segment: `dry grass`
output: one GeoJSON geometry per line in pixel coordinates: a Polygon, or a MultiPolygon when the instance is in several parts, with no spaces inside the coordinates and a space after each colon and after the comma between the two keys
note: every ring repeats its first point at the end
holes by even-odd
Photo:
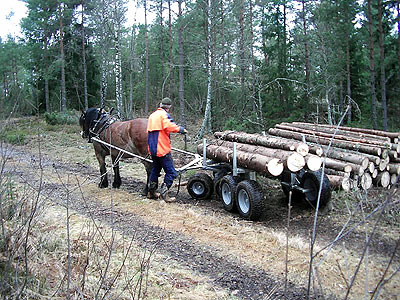
{"type": "MultiPolygon", "coordinates": [[[[286,232],[262,223],[247,222],[223,211],[222,206],[220,210],[211,210],[202,205],[176,203],[170,204],[160,201],[149,200],[125,190],[98,189],[97,183],[89,180],[80,174],[74,174],[81,185],[84,195],[96,195],[98,203],[107,206],[111,199],[118,211],[130,212],[141,217],[149,224],[190,237],[197,243],[215,247],[215,255],[237,259],[247,265],[251,265],[264,270],[279,280],[284,280],[285,270],[286,232]]],[[[92,220],[76,212],[71,212],[70,225],[70,236],[73,262],[71,272],[73,280],[71,289],[79,299],[79,291],[90,299],[99,289],[99,273],[107,257],[106,244],[110,245],[113,231],[115,236],[109,276],[115,276],[120,267],[125,256],[127,256],[125,266],[121,272],[121,279],[112,290],[112,298],[120,295],[123,300],[132,296],[124,288],[132,273],[138,266],[138,259],[145,251],[133,242],[129,255],[125,255],[131,239],[114,231],[105,224],[97,224],[101,227],[97,233],[92,220]],[[85,288],[82,292],[82,275],[89,253],[93,256],[89,259],[91,263],[86,271],[85,288]],[[100,239],[100,231],[105,238],[100,239]]],[[[60,297],[64,297],[67,244],[66,239],[66,212],[64,207],[52,205],[46,207],[32,238],[34,259],[31,263],[31,272],[41,279],[41,292],[49,296],[55,293],[60,297]]],[[[152,256],[148,279],[147,299],[235,299],[228,291],[217,289],[209,283],[210,279],[194,273],[184,266],[178,264],[161,253],[156,253],[152,256]]],[[[316,260],[316,272],[325,292],[330,292],[342,299],[350,279],[359,262],[360,254],[346,244],[341,242],[329,251],[324,251],[316,260]]],[[[61,140],[59,132],[44,132],[41,141],[41,148],[54,159],[72,164],[84,164],[99,169],[91,145],[80,139],[78,132],[63,135],[61,140]]],[[[288,257],[289,279],[298,285],[305,287],[308,279],[310,241],[303,236],[290,235],[288,257]]],[[[383,274],[388,258],[382,255],[376,254],[368,257],[368,267],[363,263],[360,270],[368,269],[368,287],[374,287],[383,274]]],[[[144,182],[145,174],[142,164],[127,161],[121,163],[121,173],[123,178],[130,177],[144,182]]],[[[366,272],[363,271],[357,276],[350,298],[355,299],[365,298],[366,272]]],[[[398,275],[385,286],[383,291],[384,299],[397,299],[400,280],[398,275]]],[[[53,168],[45,169],[44,182],[70,182],[68,174],[55,174],[53,168]]],[[[382,234],[392,238],[397,235],[399,227],[388,226],[382,234]]],[[[348,216],[332,212],[330,218],[339,224],[343,223],[348,216]]],[[[38,147],[37,138],[32,138],[27,148],[37,152],[38,147]]],[[[13,161],[21,168],[29,168],[29,162],[13,161]]],[[[374,223],[363,224],[363,230],[370,232],[374,223]]],[[[316,245],[317,250],[326,245],[322,242],[316,245]]],[[[69,188],[77,190],[77,184],[71,184],[69,188]]],[[[394,272],[395,264],[389,271],[394,272]]]]}

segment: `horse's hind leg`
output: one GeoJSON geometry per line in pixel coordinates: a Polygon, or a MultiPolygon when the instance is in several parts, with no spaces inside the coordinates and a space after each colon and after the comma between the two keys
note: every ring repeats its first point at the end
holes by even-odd
{"type": "Polygon", "coordinates": [[[101,155],[100,153],[96,153],[96,156],[100,166],[100,170],[101,178],[99,185],[100,188],[104,188],[108,187],[108,179],[106,167],[105,160],[105,156],[101,155]]]}
{"type": "Polygon", "coordinates": [[[114,174],[114,178],[113,185],[112,183],[113,188],[120,188],[122,182],[121,180],[119,166],[119,160],[120,156],[111,156],[112,158],[113,168],[114,174]]]}
{"type": "Polygon", "coordinates": [[[152,168],[152,164],[148,162],[143,162],[144,166],[145,166],[147,178],[146,179],[146,183],[145,187],[140,195],[147,196],[149,187],[149,179],[152,168]]]}

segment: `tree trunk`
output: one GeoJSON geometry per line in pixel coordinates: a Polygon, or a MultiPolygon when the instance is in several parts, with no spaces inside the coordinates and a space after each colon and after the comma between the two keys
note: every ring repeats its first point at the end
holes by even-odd
{"type": "Polygon", "coordinates": [[[373,128],[377,130],[377,117],[376,100],[375,77],[375,72],[374,53],[374,49],[373,26],[373,21],[371,9],[371,0],[368,0],[368,21],[369,43],[369,56],[370,78],[371,100],[371,113],[373,128]]]}
{"type": "Polygon", "coordinates": [[[183,37],[183,25],[182,4],[182,0],[178,0],[178,7],[179,29],[178,35],[179,53],[179,89],[180,111],[180,124],[185,127],[186,127],[185,109],[184,90],[184,60],[183,37]]]}
{"type": "Polygon", "coordinates": [[[348,117],[347,121],[349,125],[350,124],[352,120],[352,109],[351,80],[351,69],[350,50],[350,46],[349,37],[350,33],[348,29],[352,24],[349,19],[349,8],[347,3],[346,5],[346,9],[345,13],[346,21],[346,27],[347,29],[345,34],[346,36],[345,41],[346,39],[346,67],[347,83],[347,87],[348,107],[349,107],[348,112],[348,117]]]}
{"type": "Polygon", "coordinates": [[[159,5],[160,23],[160,51],[161,69],[161,78],[163,79],[165,75],[164,68],[164,41],[163,14],[163,0],[158,0],[160,1],[159,5]]]}
{"type": "Polygon", "coordinates": [[[303,141],[303,138],[308,142],[324,145],[331,145],[335,147],[353,150],[374,155],[380,156],[382,153],[382,149],[378,147],[370,146],[360,143],[351,142],[338,140],[332,140],[328,138],[320,137],[315,137],[317,136],[301,133],[293,132],[288,130],[284,130],[275,128],[269,128],[269,134],[297,140],[303,141]]]}
{"type": "Polygon", "coordinates": [[[86,60],[85,41],[85,37],[84,18],[84,2],[83,0],[81,1],[82,9],[82,15],[81,13],[82,21],[82,56],[83,72],[84,98],[84,107],[86,111],[88,108],[88,102],[87,83],[87,69],[86,60]]]}
{"type": "Polygon", "coordinates": [[[174,77],[173,58],[173,54],[172,49],[173,45],[172,30],[172,15],[171,4],[171,0],[168,0],[168,13],[169,17],[168,22],[168,26],[169,46],[169,79],[168,96],[173,99],[174,81],[174,77]]]}
{"type": "Polygon", "coordinates": [[[397,21],[398,35],[397,39],[398,43],[397,55],[398,63],[398,79],[400,82],[400,1],[398,0],[397,1],[397,21]]]}
{"type": "Polygon", "coordinates": [[[67,104],[66,101],[65,77],[65,57],[64,53],[63,34],[63,13],[62,9],[63,3],[60,3],[59,8],[59,18],[60,18],[59,22],[60,28],[59,27],[60,35],[60,50],[61,70],[61,103],[60,108],[61,112],[65,113],[67,104]]]}
{"type": "Polygon", "coordinates": [[[124,113],[123,109],[122,96],[122,61],[121,57],[120,40],[120,30],[119,25],[118,23],[115,29],[115,41],[114,39],[115,47],[115,85],[116,104],[118,112],[123,115],[124,113]]]}
{"type": "Polygon", "coordinates": [[[306,112],[304,115],[305,119],[308,119],[308,114],[307,114],[310,101],[310,66],[308,48],[308,36],[307,32],[306,11],[306,5],[305,0],[302,0],[302,13],[303,25],[304,47],[304,53],[305,51],[304,57],[305,77],[306,89],[304,97],[303,106],[304,111],[306,112]]]}
{"type": "Polygon", "coordinates": [[[210,20],[210,0],[207,1],[206,16],[207,20],[206,24],[207,28],[206,40],[207,72],[207,96],[205,112],[203,121],[199,132],[196,137],[198,138],[202,138],[206,129],[207,125],[210,124],[211,114],[211,98],[212,80],[213,82],[211,67],[211,47],[210,42],[211,38],[210,25],[211,27],[210,20]]]}
{"type": "Polygon", "coordinates": [[[214,135],[217,138],[228,141],[244,143],[263,146],[273,148],[285,150],[290,151],[295,151],[305,156],[309,151],[309,147],[305,143],[293,140],[281,138],[278,138],[274,136],[265,136],[257,134],[250,134],[239,132],[226,131],[224,132],[215,132],[214,135]]]}
{"type": "Polygon", "coordinates": [[[381,100],[383,112],[383,127],[384,131],[387,131],[387,108],[386,89],[386,85],[385,64],[384,43],[383,39],[382,10],[383,12],[382,4],[381,0],[378,0],[378,10],[379,32],[379,41],[380,57],[381,75],[380,73],[381,85],[381,100]]]}
{"type": "Polygon", "coordinates": [[[45,50],[44,48],[45,53],[44,57],[45,71],[44,78],[45,100],[46,112],[50,112],[51,111],[49,97],[49,71],[48,52],[48,33],[47,28],[46,26],[45,33],[45,37],[44,44],[45,50]]]}
{"type": "Polygon", "coordinates": [[[149,111],[149,52],[148,38],[147,25],[147,0],[144,0],[144,5],[145,25],[145,114],[148,115],[149,111]]]}
{"type": "Polygon", "coordinates": [[[130,44],[130,57],[129,62],[130,60],[129,79],[129,99],[128,103],[127,112],[126,112],[129,119],[133,118],[134,117],[133,110],[133,101],[134,83],[134,79],[136,60],[136,28],[134,23],[132,26],[132,30],[130,44]]]}

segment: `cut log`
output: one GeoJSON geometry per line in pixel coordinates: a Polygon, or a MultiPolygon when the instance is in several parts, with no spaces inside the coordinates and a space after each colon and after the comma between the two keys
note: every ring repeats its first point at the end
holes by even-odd
{"type": "Polygon", "coordinates": [[[335,189],[339,189],[343,188],[344,189],[342,186],[343,180],[344,182],[344,177],[336,175],[327,175],[328,178],[330,182],[331,187],[335,189]]]}
{"type": "Polygon", "coordinates": [[[363,190],[367,190],[371,188],[372,186],[372,176],[368,173],[364,173],[360,178],[360,185],[363,190]]]}
{"type": "Polygon", "coordinates": [[[341,149],[335,148],[330,148],[329,151],[325,150],[325,155],[330,158],[332,158],[360,165],[363,169],[367,168],[369,164],[369,159],[361,154],[354,154],[353,152],[349,152],[341,151],[341,149]]]}
{"type": "Polygon", "coordinates": [[[370,162],[368,168],[368,170],[372,175],[373,173],[374,172],[376,168],[375,169],[375,164],[372,162],[370,162]]]}
{"type": "Polygon", "coordinates": [[[316,155],[321,157],[324,153],[324,151],[322,147],[314,144],[310,144],[312,145],[309,145],[309,152],[316,155]]]}
{"type": "Polygon", "coordinates": [[[304,123],[292,122],[294,123],[280,123],[280,125],[285,125],[290,126],[316,131],[332,134],[349,136],[357,138],[362,138],[375,140],[383,142],[387,142],[390,143],[391,141],[390,137],[386,137],[373,134],[347,130],[337,128],[336,126],[324,126],[320,124],[304,123]]]}
{"type": "Polygon", "coordinates": [[[389,163],[387,167],[387,171],[389,171],[389,173],[394,174],[398,174],[396,175],[400,174],[400,163],[389,163]]]}
{"type": "MultiPolygon", "coordinates": [[[[248,152],[238,150],[236,151],[237,159],[237,163],[239,167],[246,168],[267,175],[275,176],[279,176],[283,171],[284,167],[283,162],[276,158],[248,152]]],[[[212,145],[206,145],[206,157],[218,161],[232,163],[233,159],[233,149],[220,146],[212,145]]],[[[203,144],[199,144],[197,148],[197,153],[202,154],[203,152],[203,144]]]]}
{"type": "MultiPolygon", "coordinates": [[[[390,132],[377,130],[371,129],[361,128],[349,127],[343,126],[339,126],[338,129],[349,131],[365,133],[374,135],[388,137],[394,140],[395,139],[397,138],[398,140],[400,137],[400,133],[398,132],[390,132]]],[[[321,123],[321,126],[330,127],[336,127],[336,126],[324,124],[322,125],[321,123]]],[[[301,122],[293,122],[296,123],[303,123],[301,122]]]]}
{"type": "Polygon", "coordinates": [[[346,173],[348,173],[352,172],[352,166],[344,162],[329,158],[323,158],[323,163],[325,159],[325,166],[328,168],[346,173]]]}
{"type": "Polygon", "coordinates": [[[391,177],[389,172],[385,171],[378,173],[378,174],[376,178],[373,178],[373,182],[375,186],[380,186],[386,188],[390,183],[390,181],[391,177]]]}
{"type": "MultiPolygon", "coordinates": [[[[240,151],[247,152],[280,159],[284,163],[284,167],[288,168],[291,172],[296,172],[302,169],[305,165],[305,160],[302,154],[292,151],[288,151],[280,149],[275,149],[269,148],[262,146],[252,145],[240,143],[236,142],[236,149],[240,151]]],[[[214,140],[209,142],[210,144],[228,148],[233,149],[234,142],[222,140],[214,140]]]]}
{"type": "Polygon", "coordinates": [[[305,134],[324,137],[329,139],[333,138],[337,140],[341,140],[346,141],[366,144],[369,145],[373,145],[381,147],[391,148],[391,143],[389,142],[378,141],[376,140],[364,138],[358,138],[345,135],[339,135],[337,134],[335,135],[318,131],[309,130],[285,125],[278,124],[274,126],[276,128],[305,134]]]}
{"type": "Polygon", "coordinates": [[[268,132],[272,135],[279,136],[300,141],[304,139],[308,142],[315,143],[321,145],[327,145],[332,144],[332,146],[340,148],[347,149],[379,156],[380,156],[383,150],[379,147],[370,146],[360,143],[348,142],[337,140],[332,140],[327,138],[304,134],[296,132],[291,132],[291,131],[274,128],[270,128],[268,132]]]}
{"type": "Polygon", "coordinates": [[[316,155],[309,154],[305,156],[306,164],[309,170],[314,171],[316,171],[320,169],[322,165],[322,161],[321,157],[320,157],[316,155]]]}
{"type": "Polygon", "coordinates": [[[390,184],[393,185],[397,183],[397,179],[399,175],[397,174],[391,174],[391,177],[390,184]]]}
{"type": "Polygon", "coordinates": [[[393,160],[393,159],[397,159],[399,154],[398,152],[393,150],[389,150],[388,153],[389,158],[393,160]]]}
{"type": "Polygon", "coordinates": [[[294,140],[282,138],[278,138],[274,136],[266,136],[258,134],[251,134],[243,132],[225,131],[223,132],[215,132],[214,135],[216,138],[228,141],[263,146],[276,149],[281,149],[289,151],[296,151],[303,155],[307,155],[309,148],[305,143],[294,140]]]}
{"type": "Polygon", "coordinates": [[[334,175],[344,177],[350,177],[351,173],[350,172],[346,173],[341,171],[336,170],[325,167],[324,170],[324,172],[328,175],[334,175]]]}
{"type": "Polygon", "coordinates": [[[390,160],[389,156],[385,157],[387,158],[381,159],[380,165],[379,163],[378,168],[379,171],[383,171],[386,170],[387,165],[388,165],[390,160]]]}

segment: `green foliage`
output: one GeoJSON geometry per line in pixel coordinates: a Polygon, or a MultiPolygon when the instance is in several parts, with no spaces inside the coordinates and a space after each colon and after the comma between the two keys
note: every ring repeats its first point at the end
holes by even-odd
{"type": "Polygon", "coordinates": [[[67,124],[71,125],[73,124],[77,124],[78,120],[78,118],[75,113],[71,111],[68,111],[64,113],[58,112],[54,112],[50,113],[46,112],[44,115],[46,123],[50,125],[60,125],[67,124]]]}
{"type": "Polygon", "coordinates": [[[15,145],[24,145],[26,142],[26,138],[27,134],[23,129],[15,128],[9,128],[0,132],[0,140],[1,140],[7,143],[15,145]]]}

